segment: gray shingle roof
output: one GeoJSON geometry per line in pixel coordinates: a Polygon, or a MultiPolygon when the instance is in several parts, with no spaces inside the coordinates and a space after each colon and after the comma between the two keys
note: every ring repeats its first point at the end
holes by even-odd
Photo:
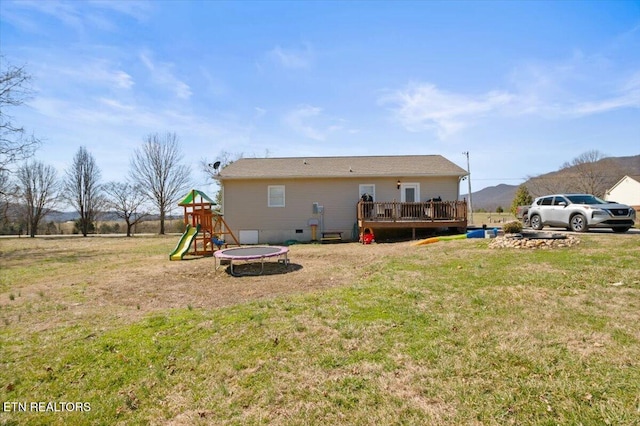
{"type": "Polygon", "coordinates": [[[241,158],[220,171],[218,178],[222,180],[229,179],[295,178],[376,177],[419,176],[465,176],[468,172],[440,155],[406,155],[402,156],[373,156],[339,157],[299,157],[277,158],[241,158]]]}

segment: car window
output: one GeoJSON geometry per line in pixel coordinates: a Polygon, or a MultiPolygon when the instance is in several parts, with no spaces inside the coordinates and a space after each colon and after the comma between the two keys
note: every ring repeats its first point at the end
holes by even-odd
{"type": "Polygon", "coordinates": [[[563,197],[555,197],[553,203],[553,205],[560,205],[561,202],[565,203],[565,205],[568,204],[566,199],[563,197]]]}
{"type": "Polygon", "coordinates": [[[606,204],[607,202],[596,197],[592,195],[586,194],[580,194],[578,195],[568,195],[567,197],[572,203],[579,204],[585,204],[589,205],[600,204],[606,204]]]}
{"type": "Polygon", "coordinates": [[[552,205],[553,197],[546,197],[541,200],[540,205],[552,205]]]}

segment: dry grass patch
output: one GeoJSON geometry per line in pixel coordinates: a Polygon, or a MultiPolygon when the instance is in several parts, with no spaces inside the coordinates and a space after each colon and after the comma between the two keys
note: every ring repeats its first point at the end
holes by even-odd
{"type": "Polygon", "coordinates": [[[0,422],[23,424],[416,424],[634,424],[640,404],[640,340],[637,325],[640,321],[640,246],[628,235],[585,235],[579,247],[540,252],[489,250],[485,240],[460,240],[413,248],[409,243],[383,244],[296,245],[291,247],[292,269],[278,274],[278,264],[264,276],[237,278],[215,268],[211,257],[171,263],[168,258],[176,237],[0,240],[0,339],[0,401],[89,401],[90,413],[28,413],[0,412],[0,422]]]}
{"type": "Polygon", "coordinates": [[[2,239],[2,261],[8,267],[0,273],[0,289],[15,296],[3,314],[5,322],[18,321],[10,312],[28,312],[33,315],[19,317],[22,324],[45,322],[36,327],[55,327],[57,322],[67,323],[69,316],[81,318],[103,315],[120,318],[124,321],[139,319],[152,312],[175,308],[211,308],[287,294],[320,290],[352,282],[367,273],[367,267],[379,261],[378,257],[403,249],[395,245],[386,245],[374,252],[361,245],[300,245],[291,247],[290,257],[296,278],[277,273],[254,277],[235,278],[221,270],[215,272],[213,258],[198,258],[182,261],[168,262],[168,254],[175,244],[175,237],[107,238],[78,238],[2,239]]]}

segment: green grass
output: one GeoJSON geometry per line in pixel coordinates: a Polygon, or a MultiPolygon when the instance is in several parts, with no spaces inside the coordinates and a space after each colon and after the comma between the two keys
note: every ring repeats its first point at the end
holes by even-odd
{"type": "MultiPolygon", "coordinates": [[[[367,276],[348,285],[316,293],[287,296],[211,310],[192,308],[162,311],[130,324],[115,322],[98,329],[82,321],[40,332],[0,324],[0,401],[77,401],[91,403],[89,413],[0,413],[2,424],[163,424],[174,420],[181,424],[227,424],[248,425],[404,424],[637,425],[640,414],[640,249],[635,238],[620,239],[601,247],[597,237],[588,237],[578,248],[548,251],[487,251],[485,242],[460,241],[415,250],[379,261],[367,276]]],[[[67,297],[84,298],[82,285],[67,297]]]]}

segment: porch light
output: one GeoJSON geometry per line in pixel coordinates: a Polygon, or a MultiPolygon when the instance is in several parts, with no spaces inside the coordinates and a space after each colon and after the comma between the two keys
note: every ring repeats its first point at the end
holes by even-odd
{"type": "Polygon", "coordinates": [[[397,189],[400,189],[401,185],[401,181],[399,180],[397,180],[397,189]]]}

